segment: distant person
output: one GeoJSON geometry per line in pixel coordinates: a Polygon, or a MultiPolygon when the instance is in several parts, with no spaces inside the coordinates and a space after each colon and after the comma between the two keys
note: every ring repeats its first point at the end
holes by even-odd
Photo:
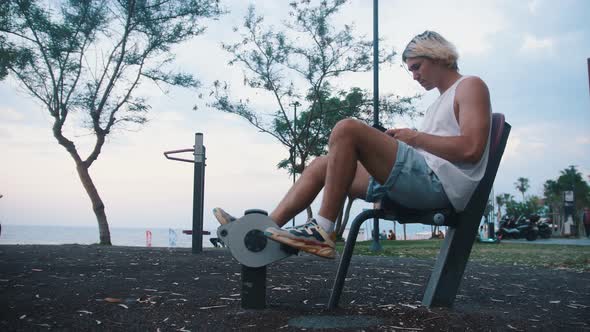
{"type": "Polygon", "coordinates": [[[590,238],[590,210],[587,206],[586,208],[585,206],[583,216],[583,221],[587,238],[590,238]]]}
{"type": "Polygon", "coordinates": [[[388,240],[396,240],[396,236],[394,232],[392,231],[394,230],[390,230],[388,236],[388,240]]]}
{"type": "MultiPolygon", "coordinates": [[[[483,176],[488,162],[489,140],[491,129],[491,103],[488,89],[484,81],[475,76],[463,76],[458,70],[458,54],[455,47],[437,32],[426,31],[412,38],[401,55],[412,78],[428,91],[436,89],[440,95],[427,109],[419,131],[408,128],[392,128],[383,132],[355,119],[345,119],[337,122],[330,135],[327,154],[312,161],[269,216],[277,225],[265,229],[265,235],[273,240],[306,252],[326,258],[335,258],[334,222],[341,211],[346,198],[360,198],[368,202],[378,202],[386,195],[393,201],[412,209],[435,209],[452,207],[458,212],[463,211],[483,176]],[[323,189],[323,197],[318,213],[306,223],[292,228],[281,228],[296,215],[307,208],[323,189]]],[[[222,224],[230,223],[229,218],[217,219],[222,224]]]]}

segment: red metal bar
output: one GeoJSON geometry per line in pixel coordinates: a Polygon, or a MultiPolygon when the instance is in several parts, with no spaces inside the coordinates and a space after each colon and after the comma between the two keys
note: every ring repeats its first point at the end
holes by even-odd
{"type": "Polygon", "coordinates": [[[174,157],[170,157],[169,154],[183,153],[186,152],[194,152],[194,148],[190,148],[192,149],[185,149],[168,151],[164,152],[164,154],[167,159],[180,161],[194,163],[194,160],[187,159],[174,157]]]}

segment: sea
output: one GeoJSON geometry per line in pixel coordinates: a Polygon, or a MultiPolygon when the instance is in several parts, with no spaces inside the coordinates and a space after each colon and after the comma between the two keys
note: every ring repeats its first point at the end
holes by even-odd
{"type": "MultiPolygon", "coordinates": [[[[2,224],[0,239],[0,244],[21,244],[25,245],[36,244],[52,245],[71,244],[79,244],[84,245],[95,244],[99,242],[99,234],[98,227],[31,225],[18,225],[2,224]]],[[[112,245],[123,246],[150,247],[173,247],[190,248],[192,245],[192,235],[183,234],[182,229],[162,228],[120,228],[110,227],[111,239],[112,245]]],[[[203,247],[214,247],[209,240],[213,235],[205,235],[203,239],[203,247]]]]}
{"type": "MultiPolygon", "coordinates": [[[[99,234],[98,227],[34,225],[19,225],[1,224],[0,244],[19,244],[26,245],[39,244],[48,245],[77,244],[84,245],[95,244],[99,242],[99,234]]],[[[111,243],[118,246],[182,248],[192,248],[192,235],[183,234],[182,229],[174,228],[122,228],[110,227],[111,243]]],[[[430,233],[425,227],[424,230],[416,228],[408,229],[406,240],[430,238],[430,233]]],[[[369,240],[371,232],[371,222],[367,222],[361,229],[357,240],[369,240]]],[[[210,238],[217,236],[213,230],[211,235],[203,235],[203,247],[213,247],[210,238]]],[[[395,230],[398,239],[403,239],[402,227],[398,225],[395,230]]],[[[391,227],[381,227],[381,231],[388,232],[391,227]]],[[[345,239],[348,234],[345,230],[345,239]]]]}

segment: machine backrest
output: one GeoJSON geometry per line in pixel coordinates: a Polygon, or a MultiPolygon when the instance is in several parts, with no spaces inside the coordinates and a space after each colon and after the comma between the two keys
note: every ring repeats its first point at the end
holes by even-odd
{"type": "Polygon", "coordinates": [[[491,121],[492,128],[490,138],[490,148],[489,152],[490,156],[494,155],[501,141],[501,140],[505,125],[505,118],[503,114],[499,113],[493,113],[491,121]]]}

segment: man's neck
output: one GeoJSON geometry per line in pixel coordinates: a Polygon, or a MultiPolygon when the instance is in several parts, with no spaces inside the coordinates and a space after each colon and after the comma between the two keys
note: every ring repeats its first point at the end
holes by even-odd
{"type": "Polygon", "coordinates": [[[463,76],[456,71],[454,70],[448,70],[442,77],[437,87],[441,95],[453,85],[456,81],[462,77],[463,76]]]}

